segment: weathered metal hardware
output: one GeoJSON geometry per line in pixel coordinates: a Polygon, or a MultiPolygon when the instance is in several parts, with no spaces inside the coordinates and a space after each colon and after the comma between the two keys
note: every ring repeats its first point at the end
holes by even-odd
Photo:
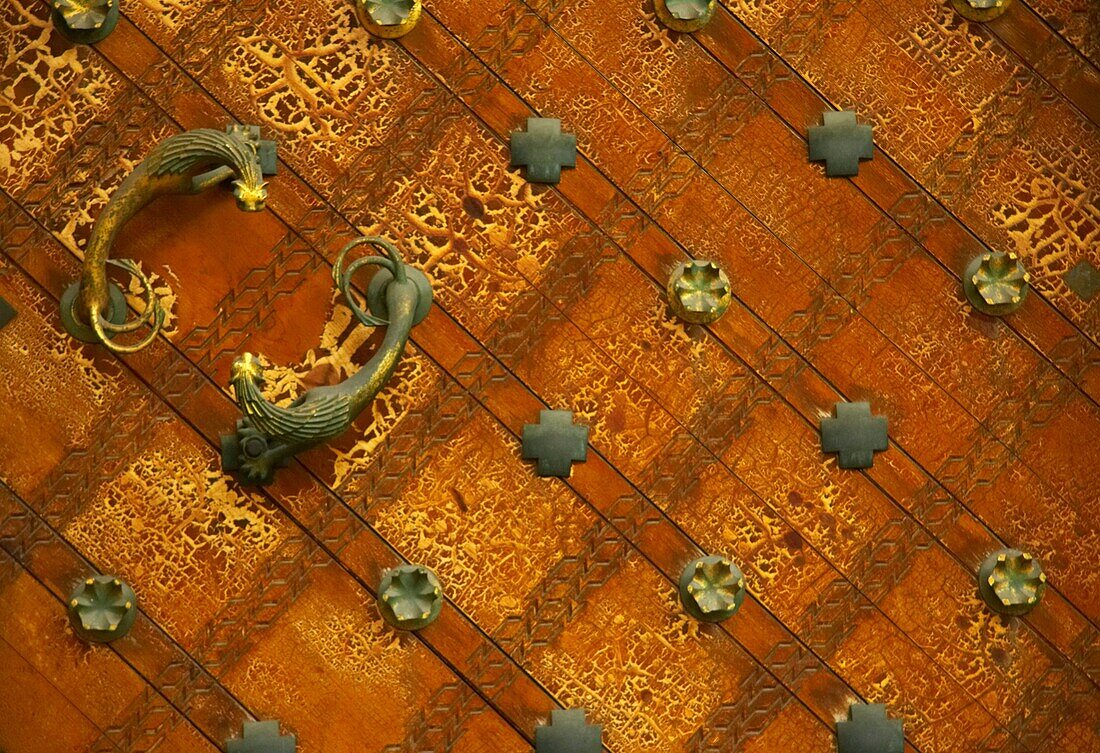
{"type": "Polygon", "coordinates": [[[355,10],[360,21],[369,32],[378,37],[391,39],[401,37],[408,33],[415,27],[422,13],[422,0],[355,0],[355,10]]]}
{"type": "Polygon", "coordinates": [[[577,139],[575,135],[562,133],[560,119],[529,117],[527,121],[527,131],[513,131],[510,140],[510,158],[512,167],[525,167],[527,182],[555,184],[560,181],[562,167],[576,168],[577,139]]]}
{"type": "Polygon", "coordinates": [[[573,412],[564,410],[540,410],[539,424],[529,424],[524,426],[522,438],[522,458],[537,460],[537,475],[544,477],[554,476],[564,478],[569,478],[573,462],[585,462],[587,455],[588,427],[573,424],[573,412]]]}
{"type": "Polygon", "coordinates": [[[851,111],[823,112],[823,124],[809,127],[808,135],[809,161],[824,161],[826,165],[826,176],[831,177],[857,176],[859,168],[859,162],[872,159],[874,154],[873,139],[873,126],[865,124],[858,124],[855,112],[851,111]]]}
{"type": "Polygon", "coordinates": [[[888,448],[888,422],[885,416],[872,416],[869,402],[857,402],[849,403],[839,402],[834,405],[835,416],[823,418],[821,422],[822,451],[826,453],[836,453],[838,467],[846,469],[872,468],[874,453],[884,451],[888,448]]]}
{"type": "Polygon", "coordinates": [[[602,749],[602,726],[589,724],[585,721],[586,713],[584,709],[556,709],[551,712],[551,724],[535,727],[535,753],[599,753],[602,749]]]}
{"type": "Polygon", "coordinates": [[[1030,276],[1016,254],[1009,252],[988,252],[974,258],[964,272],[963,279],[964,294],[975,309],[991,316],[1003,316],[1018,310],[1023,304],[1027,295],[1030,276]]]}
{"type": "Polygon", "coordinates": [[[655,0],[654,5],[657,17],[665,26],[675,31],[688,33],[700,30],[710,22],[714,15],[718,0],[655,0]]]}
{"type": "Polygon", "coordinates": [[[732,287],[726,273],[714,262],[693,260],[677,264],[667,284],[668,301],[672,312],[685,321],[696,324],[708,324],[718,320],[728,309],[732,301],[732,287]]]}
{"type": "Polygon", "coordinates": [[[378,590],[378,607],[383,618],[394,627],[404,630],[419,630],[434,622],[441,612],[444,600],[441,584],[436,574],[430,569],[421,565],[401,565],[387,571],[382,577],[378,590]]]}
{"type": "Polygon", "coordinates": [[[720,556],[706,556],[695,560],[688,564],[682,572],[679,584],[679,590],[681,601],[687,612],[696,619],[708,622],[719,622],[732,616],[741,608],[746,590],[742,571],[730,559],[720,556]]]}
{"type": "Polygon", "coordinates": [[[71,41],[80,44],[93,44],[107,37],[115,28],[119,18],[119,0],[51,0],[53,22],[55,27],[71,41]]]}
{"type": "Polygon", "coordinates": [[[958,13],[969,20],[979,22],[986,22],[991,21],[1003,15],[1011,4],[1012,0],[951,0],[951,4],[958,13]]]}
{"type": "Polygon", "coordinates": [[[0,330],[9,323],[16,317],[17,313],[16,309],[4,299],[0,296],[0,330]]]}
{"type": "Polygon", "coordinates": [[[61,299],[61,318],[66,329],[74,338],[86,342],[98,342],[117,352],[134,352],[148,345],[163,325],[165,314],[148,278],[133,260],[109,258],[112,244],[126,222],[155,198],[169,194],[196,194],[232,178],[233,191],[240,209],[252,212],[264,209],[267,194],[264,176],[274,174],[276,167],[274,142],[260,140],[258,127],[232,125],[223,132],[211,129],[198,129],[178,134],[158,144],[116,190],[96,221],[84,255],[82,278],[65,290],[61,299]],[[127,322],[126,300],[122,290],[107,279],[108,264],[128,272],[143,286],[145,303],[142,313],[127,322]],[[131,344],[118,343],[114,337],[135,332],[147,324],[151,330],[142,340],[131,344]]]}
{"type": "Polygon", "coordinates": [[[133,590],[127,583],[112,575],[97,575],[88,578],[77,586],[71,595],[68,607],[68,615],[75,634],[86,641],[95,642],[109,642],[125,636],[133,626],[137,615],[136,596],[133,590]]]}
{"type": "Polygon", "coordinates": [[[989,607],[996,612],[1008,615],[1022,615],[1028,613],[1038,605],[1046,591],[1047,579],[1039,561],[1029,554],[1016,549],[1002,549],[990,554],[984,561],[978,572],[979,592],[989,607]]]}
{"type": "Polygon", "coordinates": [[[239,472],[244,483],[261,484],[270,482],[276,469],[283,466],[295,454],[344,433],[381,390],[395,370],[404,350],[412,328],[427,316],[432,302],[431,284],[423,273],[406,265],[395,246],[382,237],[356,238],[342,250],[333,268],[334,281],[355,317],[367,327],[387,325],[386,333],[377,353],[356,373],[341,383],[310,389],[285,408],[270,402],[262,395],[263,372],[260,363],[251,353],[243,353],[233,362],[230,381],[243,417],[237,421],[236,433],[222,436],[222,462],[224,470],[239,472]],[[350,282],[354,273],[365,265],[381,266],[368,287],[366,297],[370,313],[363,310],[354,298],[350,282]],[[381,250],[385,255],[360,257],[344,268],[344,261],[349,251],[362,244],[369,244],[381,250]]]}
{"type": "Polygon", "coordinates": [[[227,753],[296,753],[296,737],[292,735],[280,735],[278,719],[254,722],[246,721],[243,725],[243,737],[225,740],[227,753]]]}
{"type": "Polygon", "coordinates": [[[837,725],[838,753],[904,753],[904,737],[903,724],[900,719],[891,719],[887,717],[885,704],[852,703],[849,709],[849,720],[840,720],[837,725]]]}

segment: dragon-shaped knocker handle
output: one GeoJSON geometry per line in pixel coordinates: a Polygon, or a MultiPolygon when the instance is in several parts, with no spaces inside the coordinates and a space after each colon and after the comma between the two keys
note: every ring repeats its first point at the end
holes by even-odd
{"type": "Polygon", "coordinates": [[[233,177],[232,187],[239,209],[251,212],[263,210],[267,195],[264,176],[276,173],[275,142],[261,141],[258,127],[231,125],[223,132],[211,129],[198,129],[175,135],[157,145],[115,191],[96,221],[84,255],[82,277],[65,291],[61,300],[61,317],[66,330],[75,338],[85,342],[98,342],[117,352],[134,352],[148,345],[163,325],[165,313],[153,291],[151,282],[133,260],[109,258],[111,247],[124,224],[155,198],[168,194],[196,194],[233,177]],[[141,314],[127,322],[126,300],[122,290],[107,278],[107,265],[117,267],[131,274],[144,288],[145,307],[141,314]],[[148,324],[151,330],[140,342],[125,344],[115,341],[117,336],[134,332],[148,324]]]}
{"type": "Polygon", "coordinates": [[[262,395],[263,373],[261,363],[250,353],[241,354],[232,364],[230,382],[243,417],[237,421],[235,434],[222,435],[222,464],[224,470],[237,472],[245,484],[264,484],[272,480],[275,471],[286,464],[293,455],[344,433],[381,390],[394,372],[403,353],[412,328],[427,316],[432,302],[432,289],[427,277],[417,269],[407,266],[395,246],[384,238],[371,236],[355,239],[342,250],[333,267],[333,278],[354,316],[366,327],[387,326],[384,339],[373,357],[353,375],[338,384],[310,389],[284,408],[269,401],[262,395]],[[352,293],[351,278],[357,270],[366,265],[380,266],[367,288],[366,297],[369,313],[362,309],[352,293]],[[361,244],[369,244],[382,252],[382,256],[364,256],[343,267],[348,252],[361,244]]]}

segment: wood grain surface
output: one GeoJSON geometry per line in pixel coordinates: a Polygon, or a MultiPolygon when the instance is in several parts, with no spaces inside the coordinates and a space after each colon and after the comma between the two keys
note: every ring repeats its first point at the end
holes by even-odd
{"type": "Polygon", "coordinates": [[[1094,0],[1020,0],[988,26],[964,22],[941,0],[723,0],[713,21],[695,36],[667,32],[646,0],[429,0],[419,25],[400,41],[376,41],[359,27],[349,0],[123,0],[119,27],[96,47],[73,46],[53,29],[45,0],[7,0],[0,9],[0,295],[19,311],[0,337],[0,748],[4,753],[220,751],[246,720],[278,718],[303,753],[526,752],[553,708],[585,707],[612,753],[827,753],[852,701],[885,703],[905,724],[907,753],[1095,753],[1100,747],[1100,307],[1071,291],[1063,275],[1081,261],[1100,267],[1100,13],[1094,0]],[[243,487],[220,470],[219,440],[239,416],[227,384],[231,359],[246,350],[263,354],[273,400],[347,377],[378,344],[332,291],[331,265],[343,244],[360,233],[386,234],[433,282],[436,301],[389,386],[346,436],[303,455],[264,489],[243,487]],[[223,192],[160,199],[125,227],[115,254],[139,260],[169,312],[167,331],[143,352],[122,356],[71,340],[59,322],[57,298],[78,273],[85,241],[110,193],[158,141],[186,129],[255,123],[279,146],[266,212],[241,214],[223,192]],[[94,571],[121,575],[136,588],[142,613],[129,636],[91,647],[71,634],[63,604],[74,584],[94,571]],[[985,554],[1008,545],[1039,555],[1052,585],[1037,611],[1011,621],[993,615],[978,597],[974,575],[985,554]],[[674,586],[684,564],[703,553],[726,553],[744,569],[750,596],[734,619],[710,626],[684,615],[674,586]],[[865,472],[842,471],[820,451],[818,424],[838,400],[866,400],[890,421],[891,447],[865,472]],[[381,573],[409,560],[437,570],[449,600],[438,622],[416,634],[395,634],[373,606],[381,573]],[[571,410],[590,430],[589,458],[566,480],[537,478],[519,453],[522,430],[545,407],[571,410]],[[719,261],[734,284],[734,305],[715,325],[685,327],[666,310],[663,287],[673,266],[689,256],[719,261]],[[557,186],[533,186],[508,165],[508,136],[531,116],[557,117],[578,139],[578,163],[557,186]],[[831,179],[807,159],[806,130],[831,108],[850,108],[875,128],[876,154],[853,179],[831,179]],[[959,274],[984,248],[1020,253],[1033,278],[1022,310],[998,320],[971,311],[959,274]]]}

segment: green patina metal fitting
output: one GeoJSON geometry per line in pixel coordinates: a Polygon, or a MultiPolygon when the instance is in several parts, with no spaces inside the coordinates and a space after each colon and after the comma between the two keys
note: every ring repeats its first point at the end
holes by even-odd
{"type": "Polygon", "coordinates": [[[823,125],[810,127],[808,134],[809,156],[810,161],[824,161],[826,165],[826,175],[830,177],[854,176],[858,174],[860,161],[873,159],[873,134],[871,125],[858,125],[855,112],[851,111],[823,112],[823,125]]]}
{"type": "Polygon", "coordinates": [[[585,719],[586,713],[584,709],[552,710],[550,724],[537,727],[535,731],[535,753],[600,753],[602,749],[602,726],[588,724],[585,719]]]}
{"type": "Polygon", "coordinates": [[[0,296],[0,330],[9,323],[16,317],[17,313],[14,307],[0,296]]]}
{"type": "Polygon", "coordinates": [[[958,13],[969,20],[980,22],[992,21],[1005,13],[1013,0],[951,0],[951,4],[958,13]]]}
{"type": "Polygon", "coordinates": [[[839,467],[847,469],[868,468],[872,466],[874,452],[886,451],[888,444],[888,422],[885,416],[872,416],[869,403],[865,402],[842,403],[838,402],[834,408],[835,416],[824,418],[821,423],[822,450],[826,453],[837,453],[839,467]]]}
{"type": "Polygon", "coordinates": [[[422,11],[422,0],[356,0],[356,12],[365,28],[373,34],[383,38],[396,38],[402,36],[412,30],[420,18],[422,11]]]}
{"type": "Polygon", "coordinates": [[[85,579],[71,594],[68,605],[69,618],[75,634],[85,640],[95,642],[109,642],[125,636],[134,624],[138,612],[136,595],[127,583],[112,575],[98,575],[85,579]]]}
{"type": "Polygon", "coordinates": [[[842,720],[837,722],[838,753],[904,753],[904,739],[903,724],[900,719],[887,719],[885,705],[854,703],[849,708],[849,720],[842,720]]]}
{"type": "Polygon", "coordinates": [[[1022,306],[1027,295],[1030,276],[1016,254],[1003,252],[987,252],[971,260],[963,276],[963,284],[964,292],[968,300],[975,309],[992,316],[1001,316],[1014,312],[1022,306]]]}
{"type": "Polygon", "coordinates": [[[243,737],[229,739],[225,741],[227,753],[296,753],[296,737],[292,735],[281,736],[277,719],[257,722],[245,722],[243,726],[243,737]]]}
{"type": "Polygon", "coordinates": [[[732,300],[732,288],[728,277],[715,262],[694,260],[678,264],[670,277],[667,287],[668,300],[671,310],[680,318],[688,322],[698,324],[706,324],[714,322],[726,312],[732,300]]]}
{"type": "Polygon", "coordinates": [[[978,574],[979,592],[991,609],[999,613],[1009,615],[1023,615],[1035,608],[1041,600],[1046,590],[1047,579],[1039,561],[1029,554],[1016,549],[1002,549],[989,555],[983,563],[978,574]]]}
{"type": "Polygon", "coordinates": [[[717,4],[717,0],[655,0],[654,5],[657,17],[666,26],[674,31],[690,33],[701,29],[713,18],[717,4]]]}
{"type": "Polygon", "coordinates": [[[679,591],[682,604],[691,616],[701,621],[718,622],[733,616],[741,607],[746,591],[743,574],[737,565],[725,557],[713,555],[697,559],[688,564],[682,572],[679,583],[679,591]]]}
{"type": "Polygon", "coordinates": [[[380,613],[389,624],[404,630],[416,630],[426,627],[438,618],[444,602],[443,592],[439,579],[433,571],[421,565],[402,565],[385,572],[378,588],[378,603],[380,613]]]}
{"type": "Polygon", "coordinates": [[[527,119],[527,130],[511,132],[511,167],[526,167],[526,180],[535,183],[556,183],[560,181],[562,167],[576,167],[576,135],[561,133],[561,120],[552,118],[539,118],[533,117],[527,119]]]}
{"type": "Polygon", "coordinates": [[[570,476],[572,462],[585,462],[587,453],[588,427],[572,424],[573,412],[558,410],[540,410],[539,424],[524,425],[522,444],[522,455],[524,459],[537,459],[537,474],[543,477],[559,477],[566,478],[570,476]]]}
{"type": "Polygon", "coordinates": [[[1091,300],[1100,290],[1100,271],[1088,259],[1082,259],[1063,276],[1064,281],[1073,292],[1085,301],[1091,300]]]}
{"type": "Polygon", "coordinates": [[[71,41],[80,44],[93,44],[100,41],[110,34],[116,26],[119,18],[119,0],[51,0],[53,22],[56,28],[71,41]]]}

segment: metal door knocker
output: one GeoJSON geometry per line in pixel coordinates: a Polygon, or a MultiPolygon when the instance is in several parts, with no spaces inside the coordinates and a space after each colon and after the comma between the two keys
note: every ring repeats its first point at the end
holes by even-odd
{"type": "Polygon", "coordinates": [[[254,212],[264,209],[267,194],[264,176],[274,174],[276,169],[275,143],[261,140],[258,126],[231,125],[223,132],[211,129],[198,129],[178,134],[158,144],[116,190],[96,221],[84,255],[82,277],[67,288],[61,299],[61,318],[66,329],[74,338],[86,342],[98,342],[117,352],[135,352],[150,344],[164,323],[165,314],[148,278],[134,260],[109,258],[112,244],[125,223],[155,198],[169,194],[197,194],[233,177],[232,189],[240,210],[254,212]],[[127,322],[126,299],[119,286],[109,281],[107,275],[108,264],[129,272],[144,289],[144,311],[127,322]],[[120,343],[114,338],[137,331],[147,324],[151,330],[142,340],[131,344],[120,343]]]}
{"type": "Polygon", "coordinates": [[[366,327],[387,326],[385,336],[375,355],[353,375],[338,384],[311,388],[284,408],[271,402],[262,395],[263,370],[259,361],[250,353],[241,354],[232,364],[230,382],[243,417],[237,420],[235,434],[222,436],[222,464],[225,471],[238,472],[243,483],[263,484],[271,481],[275,471],[296,454],[344,433],[381,390],[394,372],[403,353],[412,328],[426,317],[432,304],[432,285],[422,272],[406,265],[395,246],[382,237],[356,238],[342,250],[333,267],[333,278],[354,316],[366,327]],[[356,271],[367,264],[382,267],[371,280],[366,293],[368,312],[362,309],[352,293],[351,280],[356,271]],[[344,268],[345,258],[349,251],[362,244],[371,244],[385,255],[360,257],[344,268]]]}

